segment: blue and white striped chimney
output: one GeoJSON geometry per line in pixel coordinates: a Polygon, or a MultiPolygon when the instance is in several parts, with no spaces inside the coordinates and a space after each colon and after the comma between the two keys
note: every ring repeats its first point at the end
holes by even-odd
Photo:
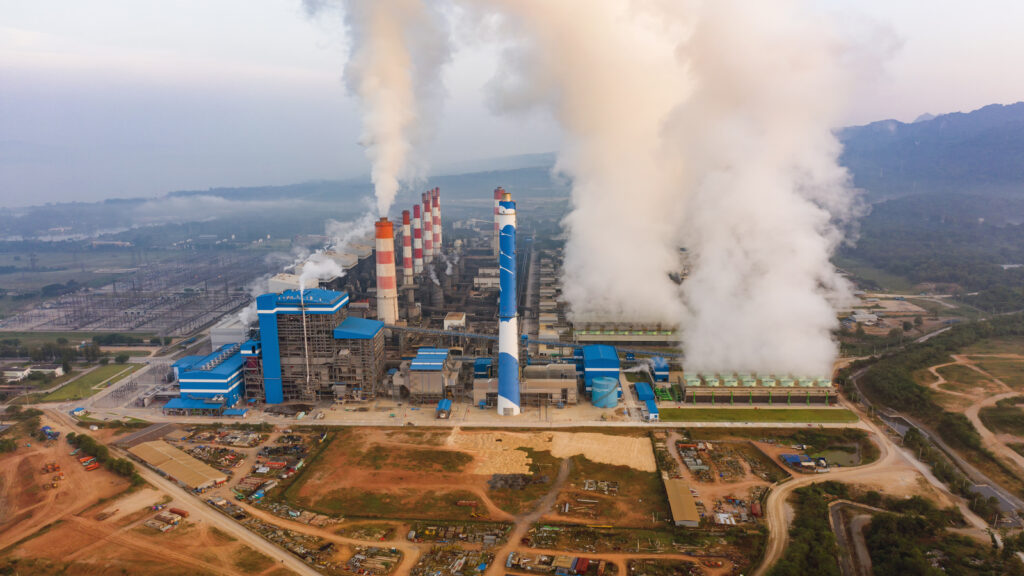
{"type": "Polygon", "coordinates": [[[520,415],[520,400],[517,305],[516,294],[516,204],[512,201],[510,193],[504,193],[498,205],[500,290],[499,303],[498,364],[498,400],[497,407],[499,415],[520,415]]]}

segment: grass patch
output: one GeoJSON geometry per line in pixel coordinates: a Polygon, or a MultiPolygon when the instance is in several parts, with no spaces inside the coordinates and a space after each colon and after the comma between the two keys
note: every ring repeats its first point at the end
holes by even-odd
{"type": "Polygon", "coordinates": [[[836,257],[832,259],[837,267],[842,268],[862,284],[877,286],[879,289],[900,292],[906,292],[913,291],[915,284],[906,278],[889,273],[856,259],[836,257]]]}
{"type": "MultiPolygon", "coordinates": [[[[975,370],[963,365],[951,365],[936,369],[937,372],[943,376],[949,383],[958,384],[964,387],[971,388],[983,386],[987,380],[984,375],[975,370]]],[[[940,385],[941,388],[947,385],[940,385]]]]}
{"type": "Polygon", "coordinates": [[[1006,433],[1020,436],[1024,436],[1024,412],[1019,407],[1003,405],[1005,406],[994,406],[982,408],[979,412],[979,417],[984,425],[990,430],[995,433],[1006,433]]]}
{"type": "MultiPolygon", "coordinates": [[[[17,339],[23,345],[30,348],[39,346],[48,343],[56,343],[60,339],[66,339],[70,345],[74,346],[83,341],[92,342],[95,336],[105,337],[110,336],[118,332],[78,332],[68,331],[62,332],[58,331],[52,332],[12,331],[0,331],[0,339],[17,339]]],[[[148,341],[155,333],[136,333],[132,332],[131,336],[148,341]]]]}
{"type": "Polygon", "coordinates": [[[466,465],[473,461],[472,456],[464,452],[424,449],[408,449],[389,446],[371,445],[355,462],[358,466],[380,470],[385,468],[390,469],[397,469],[454,473],[463,471],[466,465]]]}
{"type": "Polygon", "coordinates": [[[1024,336],[1007,336],[1003,337],[991,338],[982,340],[963,349],[961,352],[967,355],[988,354],[1021,354],[1024,349],[1024,336]]]}
{"type": "Polygon", "coordinates": [[[256,574],[262,572],[274,565],[273,559],[247,546],[243,546],[233,554],[233,563],[235,567],[247,573],[256,574]]]}
{"type": "Polygon", "coordinates": [[[671,422],[774,422],[797,423],[850,423],[858,421],[858,416],[849,410],[836,408],[780,409],[722,408],[660,408],[660,417],[662,421],[671,422]]]}
{"type": "Polygon", "coordinates": [[[998,358],[975,359],[975,364],[980,368],[1009,386],[1016,389],[1020,389],[1024,388],[1024,360],[998,358]]]}
{"type": "Polygon", "coordinates": [[[382,492],[349,487],[333,491],[313,502],[309,509],[326,514],[370,518],[468,520],[476,509],[469,507],[461,507],[454,505],[458,501],[463,500],[480,501],[472,492],[458,490],[441,492],[427,491],[411,488],[382,492]]]}
{"type": "Polygon", "coordinates": [[[110,385],[143,367],[143,364],[109,364],[105,366],[100,366],[67,385],[42,397],[40,402],[56,402],[81,399],[91,396],[98,391],[95,387],[102,384],[110,385]]]}
{"type": "Polygon", "coordinates": [[[659,473],[637,470],[628,466],[618,466],[594,462],[582,456],[572,456],[572,468],[567,484],[559,496],[559,503],[569,502],[576,506],[575,498],[584,498],[598,501],[592,523],[599,524],[615,523],[620,526],[648,526],[652,524],[652,518],[656,515],[662,520],[668,508],[668,502],[659,473]],[[618,482],[618,494],[606,496],[598,492],[586,492],[582,490],[585,480],[618,482]]]}

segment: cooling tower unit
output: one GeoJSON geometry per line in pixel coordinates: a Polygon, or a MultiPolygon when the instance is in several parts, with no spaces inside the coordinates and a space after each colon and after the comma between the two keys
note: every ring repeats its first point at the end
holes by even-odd
{"type": "Polygon", "coordinates": [[[592,394],[592,402],[595,407],[602,408],[613,408],[617,407],[618,399],[618,379],[609,377],[598,377],[593,379],[592,394]]]}
{"type": "Polygon", "coordinates": [[[499,415],[518,415],[520,411],[520,403],[517,302],[516,297],[516,207],[509,193],[503,193],[503,197],[498,206],[498,213],[500,230],[499,277],[500,294],[499,299],[499,321],[498,390],[497,407],[499,415]]]}
{"type": "Polygon", "coordinates": [[[406,210],[402,212],[402,236],[403,258],[403,286],[412,286],[414,278],[412,245],[410,212],[406,210]]]}
{"type": "Polygon", "coordinates": [[[423,217],[422,221],[423,231],[423,254],[425,263],[429,263],[433,261],[434,252],[433,243],[432,218],[431,199],[429,193],[422,193],[423,217]]]}
{"type": "Polygon", "coordinates": [[[395,324],[398,319],[398,300],[396,280],[393,225],[386,217],[382,217],[376,224],[376,263],[377,285],[377,309],[378,319],[389,325],[395,324]]]}
{"type": "Polygon", "coordinates": [[[413,268],[414,274],[420,274],[423,270],[423,251],[422,234],[421,211],[421,206],[417,203],[413,208],[413,268]]]}
{"type": "Polygon", "coordinates": [[[435,256],[439,257],[442,250],[442,242],[443,238],[439,197],[439,188],[435,188],[431,190],[432,200],[432,220],[433,244],[435,256]]]}

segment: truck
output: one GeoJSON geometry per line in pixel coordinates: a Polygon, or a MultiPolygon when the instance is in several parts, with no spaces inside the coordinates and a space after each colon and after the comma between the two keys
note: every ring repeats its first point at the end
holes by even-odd
{"type": "Polygon", "coordinates": [[[173,508],[173,507],[168,509],[168,511],[172,513],[182,517],[182,518],[186,518],[190,515],[189,514],[188,512],[179,508],[173,508]]]}

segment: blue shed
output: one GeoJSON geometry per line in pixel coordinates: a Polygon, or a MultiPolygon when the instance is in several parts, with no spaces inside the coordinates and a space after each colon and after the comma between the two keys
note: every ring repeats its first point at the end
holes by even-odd
{"type": "Polygon", "coordinates": [[[637,382],[634,384],[638,399],[642,402],[653,402],[655,398],[652,388],[647,382],[637,382]]]}
{"type": "Polygon", "coordinates": [[[652,357],[653,367],[653,378],[655,382],[669,382],[669,366],[668,362],[665,358],[658,356],[652,357]]]}

